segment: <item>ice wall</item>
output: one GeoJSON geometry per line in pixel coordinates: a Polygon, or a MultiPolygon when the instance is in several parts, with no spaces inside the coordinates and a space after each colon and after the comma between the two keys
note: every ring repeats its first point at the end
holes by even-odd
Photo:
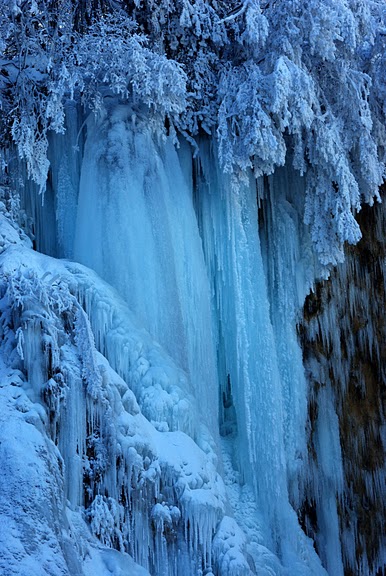
{"type": "MultiPolygon", "coordinates": [[[[302,484],[302,474],[307,467],[306,432],[307,407],[306,402],[306,385],[300,348],[296,338],[295,320],[298,303],[307,289],[315,271],[313,259],[303,261],[301,249],[310,249],[309,238],[300,239],[297,226],[299,215],[286,197],[285,188],[279,179],[265,188],[263,181],[256,183],[252,175],[240,181],[224,175],[216,164],[216,153],[203,143],[196,176],[198,192],[196,202],[208,271],[211,278],[219,358],[220,423],[226,462],[230,460],[228,473],[233,480],[236,470],[238,482],[245,487],[236,494],[231,486],[229,490],[238,521],[248,532],[250,519],[246,519],[242,504],[248,485],[252,491],[249,495],[256,507],[254,522],[260,532],[253,542],[267,544],[278,553],[283,562],[298,574],[322,572],[321,566],[300,529],[291,502],[296,508],[302,484]],[[259,236],[257,193],[264,197],[267,226],[259,236]],[[279,213],[274,222],[268,208],[272,200],[271,194],[276,199],[279,213]],[[274,238],[275,248],[270,250],[267,243],[274,238]],[[269,285],[275,274],[275,288],[269,285]]],[[[295,179],[288,184],[299,187],[299,181],[295,179]]]]}
{"type": "MultiPolygon", "coordinates": [[[[123,106],[97,122],[90,116],[81,177],[74,257],[93,268],[117,288],[139,320],[188,373],[192,389],[211,431],[218,428],[226,436],[225,429],[230,426],[234,440],[229,443],[216,441],[216,450],[238,474],[238,483],[250,487],[258,519],[248,519],[260,534],[252,547],[255,563],[259,562],[259,545],[268,546],[289,565],[299,562],[297,570],[301,573],[301,549],[310,547],[302,536],[295,514],[289,503],[288,486],[294,491],[298,490],[299,479],[292,469],[287,476],[286,466],[298,468],[305,455],[306,392],[300,349],[295,340],[294,309],[283,318],[284,334],[276,334],[271,318],[267,284],[258,230],[255,179],[250,175],[246,182],[236,182],[222,175],[215,152],[203,141],[198,162],[193,162],[191,150],[184,143],[178,155],[170,139],[157,141],[141,117],[123,106]],[[293,378],[284,378],[279,369],[290,362],[293,378]],[[292,342],[286,345],[286,331],[291,330],[292,342]],[[292,421],[285,422],[284,411],[292,421]],[[195,185],[193,190],[192,163],[195,185]]],[[[292,266],[287,283],[292,283],[297,263],[296,255],[284,258],[287,267],[292,266]]],[[[297,293],[287,298],[288,306],[297,307],[300,298],[297,293]]],[[[296,220],[288,236],[297,243],[296,220]]],[[[298,277],[299,291],[308,289],[298,277]]],[[[233,494],[235,508],[242,496],[233,494]]],[[[315,557],[313,569],[317,572],[319,568],[315,557]]]]}
{"type": "Polygon", "coordinates": [[[182,167],[171,138],[157,140],[148,125],[146,117],[137,116],[130,108],[121,106],[97,122],[93,116],[88,118],[86,142],[81,174],[74,251],[75,259],[90,267],[117,289],[138,320],[187,373],[194,393],[200,400],[200,408],[213,435],[217,429],[217,371],[212,329],[209,284],[202,253],[201,243],[193,206],[190,165],[182,167]]]}
{"type": "MultiPolygon", "coordinates": [[[[224,175],[218,163],[217,151],[208,138],[200,141],[198,156],[182,138],[178,149],[173,138],[157,130],[145,111],[119,105],[110,99],[103,114],[80,121],[75,108],[69,109],[67,135],[54,137],[50,150],[52,166],[46,204],[42,207],[34,189],[27,183],[19,189],[24,208],[34,222],[36,248],[50,255],[72,257],[75,263],[49,264],[51,278],[64,277],[76,305],[68,331],[72,348],[61,343],[58,365],[65,363],[66,401],[56,422],[56,406],[51,406],[51,432],[65,461],[65,493],[73,507],[86,506],[90,526],[103,544],[129,553],[152,574],[183,575],[204,573],[220,575],[278,574],[301,575],[343,574],[338,502],[343,489],[339,427],[333,391],[329,388],[320,393],[321,408],[311,431],[308,416],[308,388],[296,326],[303,301],[321,271],[314,258],[311,241],[302,220],[304,181],[288,167],[258,181],[248,172],[241,177],[224,175]],[[305,532],[304,504],[308,497],[318,507],[319,527],[306,532],[317,542],[320,560],[305,532]],[[310,455],[310,437],[317,456],[319,474],[310,455]],[[76,263],[86,264],[96,275],[76,263]]],[[[39,354],[40,323],[30,324],[23,332],[30,380],[43,383],[47,360],[33,361],[39,354]]],[[[41,397],[41,388],[35,384],[35,401],[41,397]]]]}

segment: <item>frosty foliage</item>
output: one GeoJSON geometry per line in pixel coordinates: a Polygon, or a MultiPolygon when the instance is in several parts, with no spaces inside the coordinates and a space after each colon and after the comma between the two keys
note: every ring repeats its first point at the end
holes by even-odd
{"type": "Polygon", "coordinates": [[[6,146],[15,143],[20,157],[26,161],[30,177],[44,190],[49,166],[47,155],[49,130],[60,132],[64,130],[64,101],[72,97],[98,112],[104,107],[109,93],[149,107],[158,119],[158,130],[163,124],[163,118],[168,117],[168,123],[190,138],[202,131],[217,135],[220,157],[224,170],[239,173],[251,165],[257,175],[272,173],[290,157],[295,168],[307,174],[305,221],[310,224],[315,245],[323,264],[335,263],[343,259],[342,246],[345,241],[355,243],[361,235],[353,216],[363,202],[373,203],[384,176],[385,144],[385,11],[382,2],[363,0],[295,0],[226,2],[222,0],[61,0],[57,3],[46,0],[4,0],[0,9],[1,53],[0,97],[3,114],[1,130],[6,146]]]}
{"type": "Polygon", "coordinates": [[[159,106],[160,112],[170,114],[181,111],[184,106],[185,88],[185,76],[178,64],[145,47],[145,37],[135,33],[136,24],[126,16],[95,12],[100,18],[91,20],[91,3],[79,23],[79,12],[82,3],[73,3],[69,0],[52,3],[45,0],[20,3],[12,0],[6,0],[0,8],[0,29],[3,40],[0,83],[2,115],[2,134],[9,142],[9,134],[17,147],[19,156],[26,161],[29,176],[37,183],[42,192],[45,188],[49,166],[47,157],[48,143],[47,134],[51,130],[61,134],[64,130],[64,103],[67,98],[81,98],[83,104],[99,111],[106,88],[125,99],[132,97],[149,106],[159,106]],[[82,29],[88,20],[87,33],[82,29]]]}

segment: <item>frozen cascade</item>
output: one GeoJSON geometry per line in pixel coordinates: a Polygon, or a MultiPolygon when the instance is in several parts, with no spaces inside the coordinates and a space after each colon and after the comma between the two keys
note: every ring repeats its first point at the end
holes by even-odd
{"type": "MultiPolygon", "coordinates": [[[[282,518],[284,502],[287,516],[297,525],[296,517],[288,502],[285,462],[293,460],[292,454],[285,456],[281,381],[275,349],[275,338],[269,313],[269,303],[259,242],[254,178],[233,191],[230,181],[222,177],[215,158],[209,152],[201,154],[202,162],[208,161],[205,186],[195,192],[196,211],[202,215],[201,232],[208,261],[216,259],[215,265],[224,276],[209,288],[208,276],[214,279],[215,269],[206,272],[189,180],[191,161],[185,148],[178,158],[171,141],[155,144],[152,134],[130,110],[122,107],[98,122],[90,116],[81,178],[75,249],[75,257],[93,268],[117,288],[140,320],[184,367],[184,356],[188,357],[189,375],[204,414],[211,413],[210,428],[217,417],[217,385],[217,378],[210,343],[217,337],[218,327],[212,328],[210,320],[220,309],[220,324],[226,328],[220,335],[222,342],[216,347],[226,360],[220,374],[221,387],[230,381],[235,400],[238,446],[244,447],[236,466],[240,469],[242,482],[246,480],[255,488],[259,508],[266,518],[265,543],[284,554],[287,541],[281,532],[288,518],[282,518]],[[210,311],[210,294],[215,294],[218,300],[210,311]],[[213,215],[213,221],[204,222],[203,217],[213,215]],[[251,277],[261,280],[257,285],[251,283],[251,277]],[[209,237],[211,226],[215,233],[209,237]]],[[[303,430],[293,442],[292,450],[304,451],[306,410],[305,406],[298,425],[303,430]]],[[[300,349],[294,345],[300,373],[304,381],[300,349]]],[[[305,397],[305,385],[300,392],[305,397]]]]}
{"type": "Polygon", "coordinates": [[[300,504],[299,495],[303,490],[304,475],[307,469],[307,454],[306,437],[304,431],[307,418],[307,385],[296,328],[301,308],[306,296],[312,288],[314,281],[322,272],[313,252],[310,237],[301,221],[302,208],[301,204],[304,197],[304,179],[291,170],[283,168],[277,170],[275,174],[264,180],[262,194],[260,216],[260,232],[265,271],[270,304],[270,314],[275,336],[277,358],[280,375],[283,404],[283,424],[288,486],[291,500],[297,510],[300,504]]]}
{"type": "Polygon", "coordinates": [[[172,356],[180,367],[186,370],[212,434],[217,428],[217,371],[210,317],[209,285],[202,255],[202,249],[192,201],[192,181],[188,170],[183,171],[171,139],[157,143],[144,119],[136,116],[128,107],[118,108],[98,122],[90,115],[87,126],[88,133],[82,167],[74,254],[76,259],[90,267],[117,289],[139,321],[172,356]]]}
{"type": "Polygon", "coordinates": [[[333,389],[321,390],[318,400],[320,407],[312,438],[321,472],[320,481],[309,456],[308,389],[296,327],[304,299],[322,271],[315,260],[307,230],[301,221],[304,181],[288,167],[257,181],[248,173],[241,179],[224,175],[209,140],[201,140],[197,159],[186,141],[177,150],[171,136],[159,135],[144,113],[111,103],[101,117],[89,116],[83,127],[75,108],[68,107],[68,134],[51,138],[51,180],[43,207],[34,187],[26,182],[19,190],[24,209],[34,221],[36,248],[55,257],[73,257],[76,262],[60,261],[8,247],[1,266],[24,287],[32,286],[38,300],[17,319],[14,347],[22,354],[27,389],[33,402],[44,401],[48,431],[63,460],[63,495],[70,503],[66,513],[90,551],[90,558],[107,566],[131,561],[128,553],[151,574],[170,576],[207,573],[218,576],[283,575],[341,575],[343,568],[337,503],[343,491],[342,455],[333,389]],[[317,544],[319,557],[299,524],[305,499],[312,493],[319,516],[318,532],[307,531],[317,544]],[[77,515],[82,510],[104,551],[96,556],[77,515]],[[102,556],[115,547],[120,560],[102,556]]]}
{"type": "Polygon", "coordinates": [[[386,460],[385,387],[386,377],[386,209],[378,204],[386,192],[386,15],[385,0],[0,0],[0,576],[386,576],[386,460]]]}
{"type": "MultiPolygon", "coordinates": [[[[299,527],[295,513],[289,503],[288,487],[291,479],[285,472],[287,462],[293,464],[305,448],[306,403],[300,411],[284,404],[291,401],[286,385],[298,385],[305,396],[305,380],[300,349],[294,336],[287,343],[279,331],[276,335],[271,321],[266,278],[258,231],[256,195],[256,184],[251,174],[247,181],[234,182],[217,168],[215,157],[209,148],[204,148],[197,171],[198,187],[198,211],[207,263],[214,296],[214,307],[217,312],[220,383],[221,399],[223,405],[222,422],[223,435],[234,436],[234,467],[240,471],[241,485],[245,482],[253,487],[258,510],[263,514],[263,541],[278,552],[286,564],[299,574],[308,572],[302,562],[308,563],[312,573],[322,573],[322,568],[299,527]],[[280,377],[280,362],[289,364],[293,379],[280,377]],[[233,398],[236,421],[227,423],[230,408],[224,408],[233,398]],[[287,408],[295,421],[285,427],[284,412],[287,408]],[[276,350],[285,344],[293,350],[285,348],[285,360],[276,350]]],[[[282,320],[287,334],[295,330],[293,319],[288,313],[282,320]]],[[[282,268],[284,274],[292,263],[293,269],[288,272],[289,282],[294,283],[290,273],[295,271],[294,259],[287,258],[282,268]]],[[[294,297],[290,303],[294,309],[297,303],[294,297]]],[[[296,230],[293,226],[292,232],[296,243],[296,230]]]]}

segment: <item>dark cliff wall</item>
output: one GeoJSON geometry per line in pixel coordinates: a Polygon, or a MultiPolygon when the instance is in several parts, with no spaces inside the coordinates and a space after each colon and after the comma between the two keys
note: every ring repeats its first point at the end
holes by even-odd
{"type": "MultiPolygon", "coordinates": [[[[386,573],[384,542],[386,533],[385,516],[386,493],[385,482],[386,314],[386,243],[385,239],[386,221],[386,210],[385,203],[365,208],[357,215],[364,236],[357,246],[348,246],[346,262],[333,271],[329,280],[318,284],[314,293],[307,298],[304,308],[304,318],[299,328],[306,370],[310,381],[309,414],[309,446],[314,465],[314,474],[319,472],[314,440],[314,434],[318,411],[322,409],[319,391],[326,386],[331,386],[339,425],[344,475],[344,491],[338,495],[342,549],[346,576],[377,574],[382,575],[386,573]]],[[[302,510],[304,524],[310,535],[317,534],[319,522],[311,480],[307,499],[302,510]]]]}

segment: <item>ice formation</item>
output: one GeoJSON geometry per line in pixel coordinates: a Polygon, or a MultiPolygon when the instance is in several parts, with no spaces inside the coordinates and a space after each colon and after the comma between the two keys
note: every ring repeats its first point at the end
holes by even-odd
{"type": "MultiPolygon", "coordinates": [[[[342,576],[352,542],[348,533],[342,542],[339,524],[339,502],[345,490],[338,417],[332,388],[327,384],[318,394],[318,414],[312,431],[316,461],[309,456],[308,386],[296,327],[305,297],[325,271],[316,257],[308,228],[302,222],[302,206],[306,192],[304,179],[287,166],[259,180],[247,169],[242,176],[223,173],[215,144],[204,136],[198,143],[198,155],[187,141],[155,132],[143,110],[108,97],[103,115],[90,114],[84,124],[75,106],[68,108],[66,135],[53,135],[50,145],[51,172],[43,206],[36,186],[26,179],[17,185],[25,229],[34,240],[36,252],[6,201],[1,208],[1,344],[2,459],[9,464],[1,476],[9,485],[0,492],[1,525],[10,529],[0,533],[3,574],[129,575],[302,576],[342,576]],[[305,499],[315,500],[319,524],[311,540],[300,525],[305,499]],[[44,510],[43,521],[34,529],[35,515],[44,510]]],[[[334,338],[334,329],[324,328],[323,337],[334,338]]]]}
{"type": "Polygon", "coordinates": [[[386,10],[381,0],[0,0],[0,572],[6,576],[136,576],[379,576],[386,565],[384,539],[385,424],[383,399],[385,376],[385,282],[384,211],[374,209],[375,221],[360,216],[362,208],[380,200],[386,165],[386,10]],[[362,231],[368,239],[354,252],[362,231]]]}

